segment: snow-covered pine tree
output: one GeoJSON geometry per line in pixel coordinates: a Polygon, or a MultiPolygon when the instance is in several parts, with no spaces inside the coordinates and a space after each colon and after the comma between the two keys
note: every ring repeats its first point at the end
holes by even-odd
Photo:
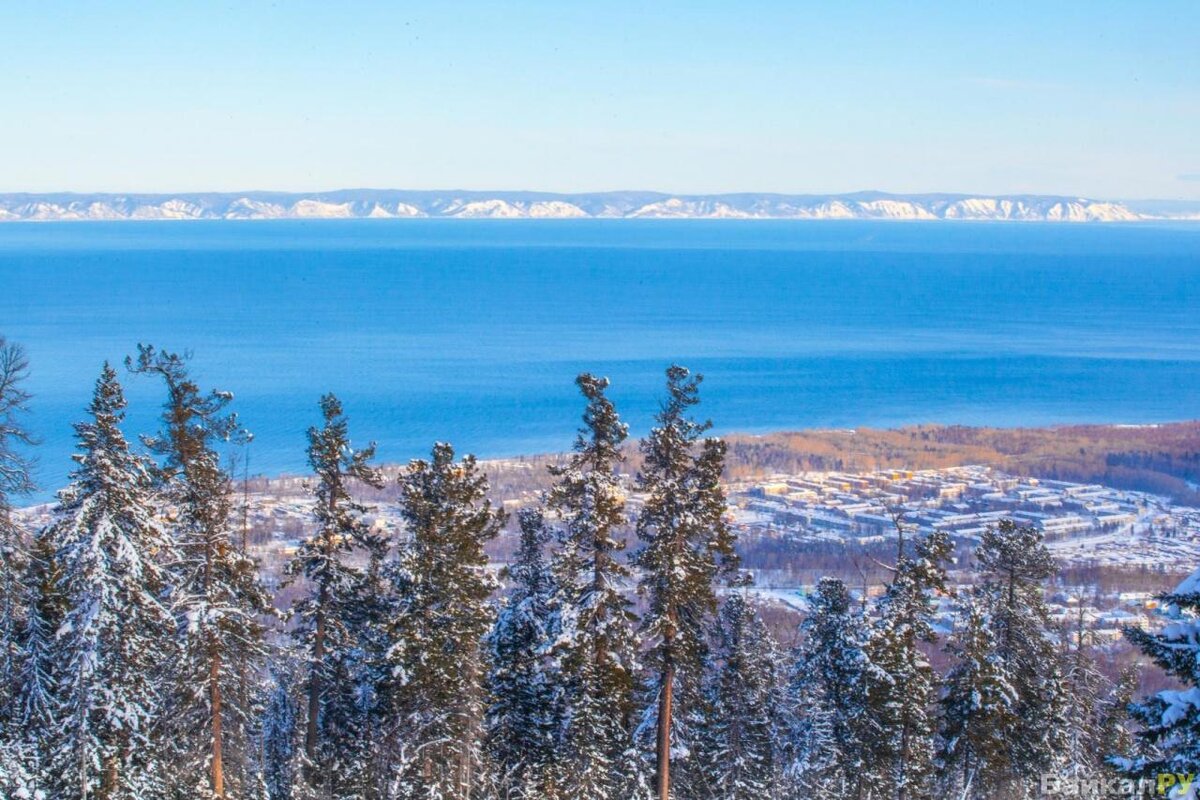
{"type": "Polygon", "coordinates": [[[779,796],[777,703],[779,699],[778,671],[779,661],[774,643],[759,614],[743,594],[735,592],[726,599],[720,613],[719,641],[709,686],[709,711],[701,726],[701,769],[706,778],[705,785],[710,796],[724,800],[768,800],[779,796]]]}
{"type": "Polygon", "coordinates": [[[261,730],[262,771],[267,797],[271,800],[292,800],[296,795],[293,790],[300,779],[298,774],[297,739],[297,709],[291,690],[293,683],[292,676],[277,668],[273,671],[271,685],[263,715],[261,730]]]}
{"type": "Polygon", "coordinates": [[[1105,758],[1110,751],[1104,749],[1104,738],[1109,732],[1104,723],[1107,700],[1114,688],[1112,683],[1101,671],[1097,662],[1094,637],[1087,628],[1083,603],[1079,603],[1071,620],[1066,620],[1058,637],[1060,643],[1065,699],[1063,718],[1066,728],[1064,732],[1064,748],[1061,759],[1064,774],[1083,778],[1094,777],[1106,769],[1105,758]]]}
{"type": "Polygon", "coordinates": [[[143,439],[150,450],[164,458],[159,474],[163,499],[173,507],[175,540],[180,557],[172,569],[175,586],[174,607],[182,638],[182,654],[176,668],[172,718],[177,730],[172,742],[178,750],[177,777],[171,784],[179,796],[224,798],[228,790],[241,797],[245,788],[234,785],[245,770],[232,768],[233,762],[250,757],[250,719],[258,710],[249,706],[242,685],[243,676],[255,673],[266,655],[263,619],[275,611],[259,577],[257,564],[237,546],[232,525],[232,486],[217,449],[241,430],[236,415],[227,411],[233,395],[222,391],[203,392],[189,374],[186,357],[139,344],[138,359],[126,358],[126,365],[132,372],[160,378],[168,391],[160,434],[143,439]]]}
{"type": "Polygon", "coordinates": [[[16,662],[20,648],[19,639],[24,607],[23,579],[26,560],[26,535],[12,517],[12,497],[30,492],[35,488],[31,472],[32,463],[22,450],[36,442],[21,420],[28,410],[31,395],[23,388],[29,374],[29,362],[24,350],[19,344],[9,342],[0,334],[0,742],[15,737],[20,731],[8,730],[8,721],[14,712],[11,691],[16,684],[16,662]]]}
{"type": "Polygon", "coordinates": [[[386,733],[384,727],[386,708],[383,701],[388,679],[388,655],[391,644],[388,632],[388,617],[394,609],[395,598],[387,577],[386,559],[389,549],[379,534],[378,539],[366,548],[367,559],[356,600],[345,619],[350,636],[358,645],[342,667],[345,678],[338,689],[347,695],[338,707],[354,711],[355,732],[363,743],[356,759],[363,766],[357,773],[354,784],[361,796],[370,799],[387,797],[382,790],[386,780],[386,748],[379,746],[379,741],[386,733]]]}
{"type": "Polygon", "coordinates": [[[922,646],[934,644],[932,593],[946,591],[944,566],[951,556],[952,546],[946,533],[938,530],[914,541],[911,554],[900,552],[891,582],[880,601],[877,620],[867,649],[873,668],[868,690],[868,710],[875,727],[868,737],[865,777],[871,796],[906,800],[931,796],[935,774],[935,710],[937,677],[922,646]]]}
{"type": "Polygon", "coordinates": [[[12,723],[37,759],[38,765],[46,765],[59,717],[57,683],[62,674],[55,662],[54,638],[66,614],[66,601],[60,589],[61,572],[55,547],[50,535],[54,529],[47,527],[33,539],[29,552],[25,585],[26,602],[15,688],[16,692],[12,723]]]}
{"type": "Polygon", "coordinates": [[[801,625],[801,638],[793,657],[781,721],[782,773],[795,792],[813,796],[861,797],[861,781],[865,765],[864,740],[872,724],[867,712],[867,690],[872,667],[866,652],[867,625],[859,605],[854,602],[845,584],[837,578],[823,577],[808,600],[808,613],[801,625]]]}
{"type": "Polygon", "coordinates": [[[1114,764],[1126,774],[1135,777],[1152,777],[1160,773],[1200,773],[1200,570],[1160,599],[1171,619],[1159,632],[1152,632],[1137,628],[1126,628],[1126,638],[1178,683],[1182,688],[1163,690],[1130,706],[1131,714],[1140,727],[1136,732],[1140,752],[1115,754],[1114,764]]]}
{"type": "MultiPolygon", "coordinates": [[[[646,595],[648,606],[641,627],[648,642],[647,659],[651,675],[648,694],[650,700],[641,726],[655,735],[655,794],[662,800],[671,798],[673,756],[685,756],[688,751],[688,727],[702,710],[701,682],[708,653],[708,639],[717,608],[715,582],[736,572],[733,533],[725,518],[726,500],[721,481],[726,448],[720,439],[703,437],[712,423],[694,421],[688,413],[699,401],[700,376],[694,376],[683,366],[673,365],[667,369],[667,396],[649,436],[641,443],[644,465],[637,482],[646,498],[635,528],[644,545],[634,557],[641,570],[640,590],[646,595]]],[[[684,773],[678,782],[687,785],[686,764],[681,764],[684,773]]]]}
{"type": "Polygon", "coordinates": [[[957,609],[955,631],[945,647],[954,661],[943,685],[939,764],[942,774],[942,792],[945,797],[989,799],[998,796],[1011,777],[1012,767],[1008,742],[1016,725],[1017,698],[997,649],[997,643],[985,610],[975,597],[969,594],[960,598],[957,609]]]}
{"type": "Polygon", "coordinates": [[[627,429],[607,395],[608,379],[582,373],[575,381],[586,401],[583,423],[568,462],[551,470],[556,480],[547,501],[559,521],[559,546],[553,562],[558,587],[554,600],[558,621],[554,656],[561,685],[561,700],[564,723],[557,767],[560,785],[569,788],[569,796],[586,800],[626,799],[638,783],[642,760],[631,752],[635,709],[636,654],[635,619],[623,588],[631,572],[618,556],[627,544],[621,530],[626,525],[625,492],[618,474],[627,429]]]}
{"type": "Polygon", "coordinates": [[[1037,786],[1040,776],[1062,762],[1068,725],[1065,716],[1066,696],[1061,655],[1044,597],[1044,584],[1057,570],[1040,531],[1005,520],[984,533],[974,555],[982,580],[979,592],[996,641],[997,651],[1016,697],[1016,723],[1008,740],[1015,780],[1029,793],[1037,786]]]}
{"type": "Polygon", "coordinates": [[[162,664],[173,659],[175,621],[164,601],[170,576],[159,562],[172,551],[172,543],[157,517],[152,498],[149,465],[131,452],[120,428],[126,403],[114,369],[105,364],[89,408],[91,421],[75,425],[79,448],[70,486],[60,492],[54,518],[43,538],[53,546],[59,571],[56,589],[67,608],[52,645],[53,660],[59,671],[57,689],[59,710],[50,770],[59,797],[139,798],[156,796],[161,789],[160,747],[150,737],[157,735],[163,707],[162,664]]]}
{"type": "Polygon", "coordinates": [[[1137,745],[1131,729],[1133,723],[1129,711],[1140,681],[1140,667],[1130,666],[1122,670],[1107,696],[1103,699],[1099,711],[1099,731],[1096,757],[1102,761],[1107,768],[1116,769],[1111,758],[1118,753],[1123,757],[1134,757],[1137,745]]]}
{"type": "Polygon", "coordinates": [[[514,561],[504,570],[513,587],[486,641],[491,660],[488,681],[489,704],[486,716],[485,742],[495,773],[495,795],[502,800],[535,800],[557,796],[554,786],[554,770],[560,723],[558,691],[548,654],[554,631],[552,605],[555,584],[543,551],[549,536],[541,511],[527,507],[519,513],[520,543],[514,561]]]}
{"type": "Polygon", "coordinates": [[[400,509],[408,533],[389,569],[396,599],[387,626],[391,645],[386,657],[391,680],[383,686],[389,765],[389,796],[404,800],[466,800],[476,794],[485,776],[482,761],[481,733],[485,702],[483,637],[492,627],[495,612],[488,599],[496,587],[483,546],[500,532],[506,517],[487,500],[488,483],[471,455],[457,462],[452,446],[440,442],[433,447],[431,460],[413,460],[399,477],[400,509]]]}
{"type": "Polygon", "coordinates": [[[351,446],[347,420],[341,402],[330,393],[320,399],[323,427],[308,429],[308,461],[317,478],[314,513],[318,525],[312,536],[302,542],[285,572],[293,579],[302,576],[309,592],[295,601],[292,611],[299,621],[293,631],[307,652],[308,672],[304,680],[306,703],[304,750],[306,778],[314,788],[327,782],[331,798],[359,797],[360,791],[352,777],[364,773],[367,743],[362,740],[363,724],[355,681],[364,653],[351,618],[358,614],[364,596],[364,571],[347,560],[354,550],[376,551],[377,558],[385,545],[362,518],[368,508],[354,499],[351,490],[354,482],[381,489],[384,478],[369,462],[374,456],[374,444],[356,452],[351,446]]]}
{"type": "Polygon", "coordinates": [[[0,798],[7,800],[22,800],[29,798],[45,797],[42,778],[36,765],[37,759],[31,748],[19,739],[12,740],[0,740],[0,798]]]}

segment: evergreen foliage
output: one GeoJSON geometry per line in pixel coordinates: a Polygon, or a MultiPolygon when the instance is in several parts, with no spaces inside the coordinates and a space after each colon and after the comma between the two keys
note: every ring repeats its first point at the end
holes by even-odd
{"type": "Polygon", "coordinates": [[[759,800],[776,796],[779,776],[776,734],[779,695],[778,672],[778,655],[761,617],[742,593],[729,595],[722,608],[715,670],[710,680],[708,709],[701,726],[702,768],[709,796],[733,800],[759,800]]]}
{"type": "Polygon", "coordinates": [[[1151,632],[1136,628],[1126,629],[1125,635],[1144,654],[1179,683],[1180,688],[1165,689],[1130,706],[1130,711],[1138,726],[1136,752],[1118,751],[1114,764],[1126,774],[1137,777],[1152,777],[1162,772],[1200,774],[1200,571],[1161,599],[1174,618],[1161,631],[1151,632]]]}
{"type": "MultiPolygon", "coordinates": [[[[182,654],[175,669],[171,717],[177,728],[171,741],[178,750],[178,779],[172,782],[173,789],[185,796],[210,795],[221,799],[243,769],[226,769],[226,763],[251,758],[248,726],[256,712],[242,688],[246,675],[258,671],[266,656],[263,617],[274,612],[268,595],[261,583],[256,563],[235,545],[231,522],[232,498],[230,477],[222,467],[218,448],[242,431],[235,415],[226,411],[233,395],[222,391],[203,392],[190,376],[185,357],[140,344],[138,358],[125,360],[130,371],[161,378],[167,391],[160,434],[144,438],[148,448],[164,460],[159,472],[162,496],[170,506],[178,560],[172,565],[175,612],[182,639],[182,654]]],[[[231,787],[238,796],[250,787],[231,787]]]]}
{"type": "Polygon", "coordinates": [[[263,714],[261,747],[263,766],[263,778],[267,797],[271,800],[291,800],[304,794],[295,790],[299,781],[297,737],[299,730],[296,703],[291,691],[291,676],[278,669],[273,674],[268,698],[263,714]]]}
{"type": "Polygon", "coordinates": [[[1057,571],[1039,530],[1004,520],[984,533],[975,554],[982,580],[981,593],[999,658],[1016,697],[1015,724],[1007,740],[1014,781],[1027,792],[1034,792],[1041,775],[1063,765],[1067,742],[1066,695],[1062,661],[1044,596],[1044,582],[1057,571]]]}
{"type": "Polygon", "coordinates": [[[506,518],[487,501],[487,482],[472,455],[458,461],[450,444],[437,443],[429,460],[413,460],[399,478],[401,514],[409,534],[389,569],[396,599],[387,623],[389,637],[386,729],[391,749],[387,775],[392,796],[406,800],[466,800],[476,794],[488,779],[480,741],[485,704],[483,637],[493,626],[494,611],[488,600],[498,585],[488,569],[484,545],[498,534],[506,518]]]}
{"type": "Polygon", "coordinates": [[[784,776],[795,791],[816,796],[839,792],[851,797],[862,797],[862,781],[867,760],[866,741],[877,732],[867,710],[868,692],[873,668],[866,651],[868,632],[865,618],[842,581],[827,577],[821,579],[810,597],[808,613],[801,625],[802,638],[793,655],[780,736],[785,752],[784,776]]]}
{"type": "Polygon", "coordinates": [[[170,577],[161,562],[173,548],[151,502],[151,482],[147,463],[131,453],[120,429],[126,403],[114,369],[105,364],[89,408],[91,421],[75,425],[79,446],[71,485],[60,492],[54,520],[42,538],[52,548],[58,572],[53,590],[66,608],[51,644],[55,700],[47,706],[55,718],[48,778],[63,795],[139,798],[156,796],[161,790],[162,759],[159,724],[163,709],[160,665],[173,654],[175,625],[165,599],[170,577]]]}
{"type": "Polygon", "coordinates": [[[645,441],[630,514],[625,460],[628,431],[608,396],[608,380],[584,373],[575,380],[586,404],[573,450],[552,472],[547,494],[518,512],[519,541],[500,596],[485,549],[506,525],[478,462],[443,443],[402,470],[398,478],[400,533],[390,539],[359,498],[385,485],[372,446],[355,451],[342,405],[333,394],[320,398],[322,424],[308,431],[308,457],[314,476],[312,527],[286,567],[292,624],[271,630],[274,610],[245,539],[233,531],[231,479],[220,458],[227,442],[243,434],[225,392],[201,392],[181,356],[142,346],[129,368],[162,380],[167,390],[162,432],[142,440],[161,463],[134,452],[122,433],[126,402],[115,371],[105,364],[78,437],[77,463],[46,524],[33,537],[15,524],[11,498],[30,490],[24,353],[0,339],[0,670],[0,800],[650,800],[781,800],[793,798],[1020,800],[1036,796],[1042,773],[1085,778],[1200,772],[1200,574],[1163,598],[1168,623],[1159,631],[1128,630],[1127,637],[1178,684],[1132,704],[1138,674],[1127,670],[1115,684],[1102,676],[1100,647],[1088,639],[1082,614],[1056,630],[1042,593],[1055,566],[1038,530],[1005,522],[984,534],[975,552],[980,581],[952,599],[946,573],[953,546],[942,530],[908,542],[901,526],[895,567],[880,599],[856,598],[839,579],[822,578],[812,593],[793,650],[784,656],[739,577],[722,481],[726,447],[692,416],[701,380],[680,366],[667,370],[667,396],[645,441]],[[952,605],[955,618],[940,655],[934,613],[952,605]],[[629,561],[623,553],[632,528],[642,545],[629,561]],[[639,621],[631,595],[636,584],[645,610],[639,621]],[[940,677],[930,659],[949,661],[940,677]]]}
{"type": "Polygon", "coordinates": [[[14,688],[16,695],[11,721],[17,739],[27,744],[29,753],[36,755],[38,765],[49,765],[49,752],[59,714],[58,680],[60,676],[57,665],[60,654],[54,648],[54,639],[68,610],[68,598],[60,591],[62,577],[51,528],[47,528],[34,537],[29,554],[24,589],[26,604],[17,663],[18,671],[14,688]]]}
{"type": "Polygon", "coordinates": [[[554,580],[542,550],[550,537],[541,514],[537,509],[524,509],[519,515],[520,545],[513,563],[504,570],[513,587],[486,642],[490,657],[486,735],[487,751],[495,771],[496,795],[507,800],[529,800],[556,796],[556,762],[561,724],[560,697],[549,654],[554,628],[553,610],[554,580]]]}
{"type": "MultiPolygon", "coordinates": [[[[685,367],[674,365],[667,369],[667,396],[656,419],[656,424],[641,445],[644,463],[637,485],[646,497],[635,527],[643,545],[633,560],[641,570],[640,590],[646,597],[648,606],[640,628],[647,642],[645,657],[650,673],[647,694],[650,699],[642,724],[644,730],[654,732],[655,790],[660,800],[671,797],[672,761],[686,760],[691,744],[691,732],[703,712],[701,682],[709,652],[708,641],[717,607],[715,588],[720,578],[732,576],[737,567],[733,533],[725,517],[726,503],[721,481],[726,446],[720,439],[703,437],[712,423],[694,421],[688,414],[699,401],[700,376],[693,376],[685,367]]],[[[684,767],[678,783],[702,782],[703,776],[684,767]]]]}
{"type": "Polygon", "coordinates": [[[606,394],[608,380],[583,373],[575,381],[587,403],[573,453],[565,465],[551,470],[557,480],[548,495],[548,505],[560,524],[557,551],[554,558],[556,627],[553,654],[559,679],[562,725],[557,783],[571,787],[571,796],[587,800],[629,797],[641,780],[641,759],[631,751],[638,663],[634,615],[624,589],[631,572],[619,558],[627,543],[621,533],[626,524],[625,493],[617,471],[624,459],[621,449],[628,431],[606,394]]]}
{"type": "Polygon", "coordinates": [[[984,799],[998,796],[1009,780],[1012,772],[1010,741],[1017,727],[1017,696],[998,651],[994,632],[985,610],[975,597],[969,595],[960,599],[955,633],[946,646],[954,661],[945,681],[942,707],[940,764],[943,774],[942,787],[947,796],[984,799]]]}
{"type": "Polygon", "coordinates": [[[900,551],[892,580],[879,604],[878,617],[867,649],[873,668],[868,690],[868,713],[876,727],[867,741],[866,779],[879,796],[905,800],[931,796],[935,774],[936,718],[933,707],[936,698],[937,678],[924,648],[937,641],[932,624],[932,594],[946,592],[945,565],[953,551],[946,532],[936,531],[914,542],[912,554],[900,551]]]}
{"type": "Polygon", "coordinates": [[[9,342],[0,334],[0,735],[0,741],[11,736],[5,729],[14,711],[12,689],[17,683],[17,664],[20,646],[19,640],[24,604],[23,575],[26,562],[26,534],[12,517],[13,498],[33,491],[32,462],[25,450],[36,442],[21,418],[28,414],[31,397],[24,387],[29,375],[29,361],[22,346],[9,342]]]}
{"type": "Polygon", "coordinates": [[[368,509],[351,496],[353,482],[381,489],[383,476],[368,463],[374,456],[374,444],[356,452],[351,446],[346,415],[339,400],[331,393],[320,400],[324,426],[308,430],[308,461],[318,481],[314,491],[316,531],[301,544],[285,571],[291,578],[303,576],[309,593],[294,602],[295,633],[307,652],[308,671],[303,684],[307,696],[304,747],[307,779],[315,788],[328,780],[332,798],[354,798],[364,796],[362,787],[342,776],[360,776],[369,769],[363,759],[369,748],[366,736],[364,693],[360,691],[367,652],[361,637],[365,627],[357,623],[370,604],[367,574],[347,560],[358,548],[379,559],[387,546],[362,518],[368,509]]]}

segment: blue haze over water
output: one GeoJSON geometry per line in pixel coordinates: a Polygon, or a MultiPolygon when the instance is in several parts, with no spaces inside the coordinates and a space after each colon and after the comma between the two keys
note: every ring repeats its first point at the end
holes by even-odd
{"type": "MultiPolygon", "coordinates": [[[[193,366],[203,385],[232,390],[243,422],[256,434],[250,468],[263,473],[304,470],[305,427],[317,421],[319,394],[333,390],[346,402],[356,443],[377,439],[381,460],[395,462],[421,455],[439,438],[484,458],[569,448],[582,409],[571,379],[583,369],[611,376],[614,399],[637,435],[649,427],[666,365],[675,360],[706,374],[701,411],[723,432],[941,422],[1007,426],[1081,422],[1143,423],[1200,417],[1200,226],[749,221],[320,221],[0,224],[0,333],[25,345],[32,360],[33,428],[41,437],[39,479],[47,491],[60,485],[70,467],[73,421],[80,420],[102,360],[121,361],[139,341],[194,352],[193,366]]],[[[127,433],[153,430],[162,388],[145,377],[124,376],[131,404],[127,433]]]]}

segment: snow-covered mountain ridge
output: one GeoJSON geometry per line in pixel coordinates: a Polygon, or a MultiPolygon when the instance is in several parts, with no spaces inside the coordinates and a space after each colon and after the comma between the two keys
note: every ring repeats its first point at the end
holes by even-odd
{"type": "Polygon", "coordinates": [[[249,192],[241,193],[119,194],[0,194],[0,221],[397,218],[688,218],[711,219],[847,219],[1129,222],[1152,219],[1186,219],[1200,221],[1200,210],[1166,212],[1129,203],[1081,198],[1038,195],[984,196],[954,194],[896,195],[874,192],[833,195],[734,194],[712,195],[674,195],[652,192],[616,192],[565,194],[529,192],[341,190],[318,193],[249,192]]]}

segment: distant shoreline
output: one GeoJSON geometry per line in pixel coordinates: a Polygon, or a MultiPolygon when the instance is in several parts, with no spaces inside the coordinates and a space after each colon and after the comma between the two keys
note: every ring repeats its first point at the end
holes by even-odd
{"type": "MultiPolygon", "coordinates": [[[[1009,428],[942,424],[909,425],[896,428],[822,428],[755,433],[730,433],[719,437],[728,444],[726,480],[805,472],[863,472],[892,469],[940,469],[973,465],[989,466],[1016,475],[1094,483],[1166,496],[1185,505],[1200,505],[1200,477],[1192,460],[1200,448],[1200,420],[1142,424],[1112,423],[1009,428]]],[[[479,458],[483,471],[504,474],[502,485],[533,492],[549,486],[549,466],[568,456],[565,451],[479,458]]],[[[272,474],[253,474],[249,480],[261,488],[291,486],[310,478],[309,474],[284,471],[272,474]]],[[[640,464],[636,442],[627,444],[624,471],[635,472],[640,464]]],[[[388,476],[401,470],[406,461],[384,461],[379,466],[388,476]]],[[[48,499],[22,507],[28,511],[54,502],[48,499]]]]}
{"type": "Polygon", "coordinates": [[[1200,201],[1115,201],[1056,195],[894,194],[870,191],[839,194],[787,194],[765,193],[681,194],[641,191],[562,193],[515,191],[350,190],[306,193],[274,192],[91,193],[0,193],[0,222],[113,221],[400,219],[698,219],[1090,222],[1200,221],[1200,201]]]}

